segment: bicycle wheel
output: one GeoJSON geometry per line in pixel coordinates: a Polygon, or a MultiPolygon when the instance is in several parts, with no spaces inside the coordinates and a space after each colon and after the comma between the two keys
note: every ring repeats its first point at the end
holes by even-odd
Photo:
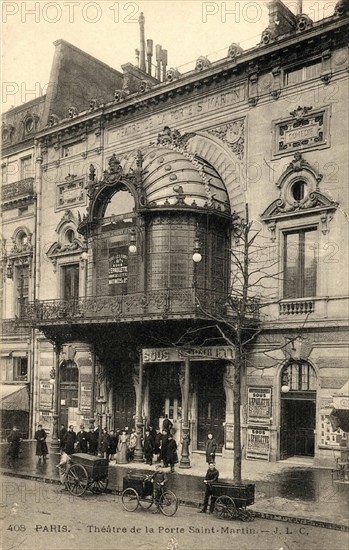
{"type": "Polygon", "coordinates": [[[108,483],[108,478],[104,478],[106,479],[95,480],[91,482],[90,487],[91,491],[95,494],[99,494],[103,492],[107,489],[108,483]]]}
{"type": "Polygon", "coordinates": [[[154,499],[153,496],[148,496],[141,499],[139,499],[139,503],[142,509],[146,510],[150,508],[153,504],[154,503],[154,499]]]}
{"type": "Polygon", "coordinates": [[[236,507],[234,502],[230,497],[226,496],[222,496],[217,498],[214,509],[217,515],[222,519],[232,519],[236,514],[236,507]]]}
{"type": "Polygon", "coordinates": [[[178,500],[176,496],[172,491],[168,490],[165,490],[160,497],[159,502],[159,508],[162,513],[166,516],[173,516],[176,512],[178,508],[178,500]]]}
{"type": "Polygon", "coordinates": [[[77,496],[82,496],[85,492],[88,486],[88,475],[87,471],[83,465],[79,464],[74,464],[69,467],[67,471],[65,484],[67,489],[72,495],[77,496]]]}
{"type": "Polygon", "coordinates": [[[122,503],[125,510],[132,512],[136,510],[139,504],[139,496],[136,490],[132,488],[128,488],[123,491],[122,496],[122,503]]]}

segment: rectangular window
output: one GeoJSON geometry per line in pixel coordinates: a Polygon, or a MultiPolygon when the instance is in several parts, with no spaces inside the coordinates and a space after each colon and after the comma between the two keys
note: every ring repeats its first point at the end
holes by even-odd
{"type": "Polygon", "coordinates": [[[25,310],[28,303],[29,289],[29,266],[16,266],[16,308],[18,317],[22,318],[25,313],[25,310]]]}
{"type": "Polygon", "coordinates": [[[14,361],[13,366],[13,380],[16,381],[27,381],[28,373],[28,361],[27,357],[14,357],[13,360],[14,361]]]}
{"type": "Polygon", "coordinates": [[[62,279],[62,299],[67,300],[77,299],[79,296],[79,264],[72,264],[61,267],[62,279]]]}
{"type": "Polygon", "coordinates": [[[318,243],[317,228],[308,228],[299,231],[289,232],[284,234],[284,290],[283,292],[284,298],[295,298],[312,297],[316,295],[317,260],[318,243]]]}
{"type": "Polygon", "coordinates": [[[287,85],[298,84],[319,76],[321,73],[321,66],[322,68],[321,60],[317,59],[310,62],[306,64],[299,65],[290,69],[286,70],[285,75],[285,84],[287,85]]]}
{"type": "Polygon", "coordinates": [[[2,165],[1,168],[1,181],[2,185],[3,185],[7,183],[7,167],[6,165],[2,165]]]}
{"type": "Polygon", "coordinates": [[[20,171],[21,169],[20,178],[21,180],[33,177],[33,173],[32,156],[29,156],[22,158],[20,162],[20,171]]]}
{"type": "Polygon", "coordinates": [[[61,153],[63,158],[71,157],[72,156],[81,153],[83,150],[83,141],[75,141],[77,142],[73,142],[63,145],[62,147],[62,151],[61,153]]]}

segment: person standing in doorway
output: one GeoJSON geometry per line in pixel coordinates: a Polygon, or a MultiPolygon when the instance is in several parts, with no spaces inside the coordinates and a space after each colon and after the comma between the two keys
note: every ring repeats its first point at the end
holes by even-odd
{"type": "Polygon", "coordinates": [[[211,462],[215,462],[215,455],[217,447],[217,445],[216,441],[213,437],[213,435],[210,431],[208,434],[208,438],[206,442],[206,461],[209,465],[211,462]]]}
{"type": "Polygon", "coordinates": [[[215,467],[215,463],[210,463],[204,479],[204,482],[206,486],[205,495],[202,509],[197,512],[202,513],[206,513],[208,505],[210,498],[210,505],[209,512],[212,513],[214,509],[215,500],[212,497],[212,484],[218,480],[219,476],[219,471],[215,467]]]}
{"type": "Polygon", "coordinates": [[[35,433],[34,437],[37,441],[36,446],[36,456],[40,457],[38,458],[40,462],[42,457],[44,461],[45,460],[48,453],[48,450],[46,440],[47,435],[41,424],[38,424],[38,429],[35,433]]]}

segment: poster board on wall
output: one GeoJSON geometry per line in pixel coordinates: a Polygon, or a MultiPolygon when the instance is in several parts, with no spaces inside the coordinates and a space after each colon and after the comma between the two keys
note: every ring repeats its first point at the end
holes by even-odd
{"type": "Polygon", "coordinates": [[[270,451],[270,432],[269,428],[265,427],[261,427],[248,427],[247,432],[247,445],[246,458],[254,458],[269,461],[270,451]]]}
{"type": "Polygon", "coordinates": [[[248,424],[253,424],[265,426],[270,425],[272,417],[272,391],[271,387],[262,388],[254,387],[248,387],[248,401],[247,406],[248,418],[247,420],[248,424]]]}

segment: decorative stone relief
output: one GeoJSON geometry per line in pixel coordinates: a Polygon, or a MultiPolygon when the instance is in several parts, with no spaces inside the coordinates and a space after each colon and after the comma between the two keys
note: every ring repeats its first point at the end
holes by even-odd
{"type": "Polygon", "coordinates": [[[229,123],[221,125],[206,131],[211,134],[217,137],[235,153],[239,160],[242,160],[244,156],[245,134],[245,119],[238,119],[229,123]]]}
{"type": "Polygon", "coordinates": [[[65,179],[65,183],[58,184],[57,188],[56,209],[58,210],[70,206],[85,205],[84,178],[79,178],[75,175],[69,174],[65,179]]]}
{"type": "Polygon", "coordinates": [[[275,123],[275,129],[274,154],[279,155],[302,149],[306,149],[323,145],[329,145],[328,140],[329,135],[328,122],[328,111],[325,109],[313,112],[311,106],[299,106],[289,113],[292,118],[275,123]]]}

